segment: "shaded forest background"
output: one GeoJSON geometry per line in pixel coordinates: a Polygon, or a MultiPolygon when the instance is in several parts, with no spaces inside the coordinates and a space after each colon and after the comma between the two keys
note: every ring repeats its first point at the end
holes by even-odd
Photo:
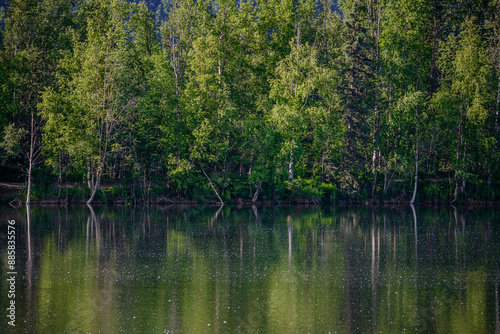
{"type": "Polygon", "coordinates": [[[500,199],[499,113],[500,109],[500,0],[343,0],[270,0],[264,1],[166,0],[135,3],[122,1],[15,0],[2,4],[0,46],[0,181],[24,183],[21,195],[28,201],[166,203],[180,201],[255,202],[262,201],[324,203],[335,201],[437,202],[494,201],[500,199]]]}

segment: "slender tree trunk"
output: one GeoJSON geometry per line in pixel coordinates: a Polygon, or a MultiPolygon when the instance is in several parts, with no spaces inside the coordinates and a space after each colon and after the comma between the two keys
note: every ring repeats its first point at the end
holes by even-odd
{"type": "Polygon", "coordinates": [[[378,171],[379,170],[375,169],[374,178],[373,177],[372,193],[372,198],[376,197],[375,196],[375,194],[377,179],[378,171]]]}
{"type": "MultiPolygon", "coordinates": [[[[93,201],[96,193],[99,189],[103,170],[104,167],[103,164],[99,164],[102,166],[99,166],[95,177],[95,180],[93,175],[90,176],[90,180],[88,180],[91,193],[90,197],[87,201],[86,204],[91,204],[93,201]]],[[[89,171],[88,176],[89,178],[89,174],[93,174],[89,171]]]]}
{"type": "MultiPolygon", "coordinates": [[[[460,108],[460,118],[458,130],[458,138],[456,148],[456,153],[455,172],[455,176],[456,184],[454,196],[454,200],[451,203],[455,202],[458,198],[459,192],[459,184],[460,180],[458,172],[458,167],[457,165],[459,160],[460,154],[460,149],[463,143],[463,105],[461,105],[460,108]]],[[[462,94],[461,97],[462,99],[462,94]]]]}
{"type": "Polygon", "coordinates": [[[27,185],[27,189],[26,204],[30,204],[31,198],[31,186],[32,172],[33,166],[35,162],[38,158],[38,152],[35,148],[37,140],[36,136],[37,128],[35,122],[34,116],[34,112],[32,109],[31,113],[30,136],[30,145],[28,157],[28,161],[29,165],[28,166],[27,185]]]}
{"type": "Polygon", "coordinates": [[[99,176],[96,180],[99,179],[99,182],[96,182],[92,189],[89,190],[91,190],[91,194],[89,199],[86,202],[86,204],[92,204],[93,201],[96,193],[99,188],[100,178],[99,176]]]}
{"type": "MultiPolygon", "coordinates": [[[[92,169],[92,164],[89,162],[88,181],[91,194],[90,198],[85,202],[90,205],[93,201],[96,193],[99,189],[102,176],[105,166],[107,154],[108,143],[111,136],[111,130],[114,125],[106,119],[103,125],[104,129],[104,134],[100,135],[99,142],[99,156],[100,158],[97,164],[97,170],[94,177],[93,173],[91,173],[92,169]]],[[[134,200],[135,198],[135,192],[134,194],[134,200]]]]}
{"type": "Polygon", "coordinates": [[[415,181],[413,194],[410,204],[413,204],[415,201],[416,196],[417,192],[418,179],[418,175],[419,155],[419,149],[418,130],[418,126],[417,124],[416,138],[417,136],[416,143],[416,152],[415,171],[415,181]]]}
{"type": "MultiPolygon", "coordinates": [[[[374,148],[373,152],[372,161],[373,168],[372,171],[374,175],[373,177],[372,194],[372,198],[374,198],[374,196],[376,188],[377,179],[378,173],[378,169],[376,165],[376,151],[374,148]]],[[[374,144],[375,143],[375,139],[373,139],[374,144]]]]}
{"type": "MultiPolygon", "coordinates": [[[[32,165],[32,160],[31,153],[30,151],[29,163],[27,181],[27,189],[26,204],[30,205],[31,191],[31,183],[32,165]]],[[[31,149],[30,150],[31,152],[31,149]]]]}
{"type": "Polygon", "coordinates": [[[88,188],[92,191],[94,183],[93,175],[92,170],[92,164],[89,162],[87,162],[87,184],[88,188]]]}
{"type": "Polygon", "coordinates": [[[202,166],[201,169],[203,173],[208,180],[210,185],[215,193],[221,204],[222,205],[224,205],[224,203],[212,182],[204,170],[202,166]]]}
{"type": "Polygon", "coordinates": [[[293,181],[293,151],[291,150],[290,154],[289,171],[289,180],[292,181],[293,181]]]}
{"type": "Polygon", "coordinates": [[[257,189],[252,199],[252,204],[255,204],[257,200],[261,189],[262,183],[262,182],[261,180],[258,184],[257,189]]]}
{"type": "MultiPolygon", "coordinates": [[[[372,151],[372,172],[374,175],[376,168],[376,163],[375,165],[376,157],[376,150],[375,147],[372,151]]],[[[375,143],[375,139],[373,139],[372,144],[374,145],[375,143]]]]}

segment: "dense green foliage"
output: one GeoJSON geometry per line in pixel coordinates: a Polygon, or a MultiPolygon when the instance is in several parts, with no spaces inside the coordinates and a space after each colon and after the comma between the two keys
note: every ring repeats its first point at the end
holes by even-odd
{"type": "Polygon", "coordinates": [[[161,3],[153,13],[144,3],[94,0],[79,2],[71,0],[13,0],[2,19],[0,66],[0,167],[6,179],[15,179],[13,172],[35,182],[33,197],[61,197],[64,184],[79,184],[78,189],[68,189],[71,197],[88,200],[158,201],[179,196],[199,201],[210,198],[219,201],[249,200],[308,201],[354,200],[417,201],[460,201],[468,199],[499,200],[500,194],[499,114],[500,110],[500,0],[437,1],[425,0],[340,1],[284,0],[251,1],[179,0],[161,3]],[[114,186],[101,192],[102,181],[114,186]]]}

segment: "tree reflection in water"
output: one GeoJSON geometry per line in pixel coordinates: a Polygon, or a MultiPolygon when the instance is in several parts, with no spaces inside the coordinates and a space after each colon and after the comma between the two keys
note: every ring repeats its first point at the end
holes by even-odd
{"type": "Polygon", "coordinates": [[[230,207],[206,208],[110,208],[86,206],[82,208],[26,208],[25,225],[20,240],[19,263],[25,263],[23,277],[19,284],[19,313],[28,315],[20,331],[35,333],[79,331],[102,332],[231,332],[322,332],[335,331],[343,333],[369,332],[399,333],[405,330],[442,333],[461,330],[471,333],[498,333],[500,328],[499,291],[500,227],[495,224],[496,210],[467,211],[457,208],[428,209],[411,207],[391,209],[369,208],[344,209],[260,208],[235,209],[230,207]]]}

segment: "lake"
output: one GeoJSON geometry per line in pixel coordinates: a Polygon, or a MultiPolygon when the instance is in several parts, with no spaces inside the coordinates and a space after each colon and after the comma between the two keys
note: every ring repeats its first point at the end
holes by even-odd
{"type": "Polygon", "coordinates": [[[2,270],[0,289],[1,333],[358,333],[500,333],[500,213],[499,209],[429,208],[422,207],[374,208],[232,208],[183,208],[175,207],[134,209],[125,207],[32,207],[28,210],[3,208],[0,225],[2,270]],[[15,327],[8,326],[9,289],[8,278],[7,233],[9,220],[15,220],[16,240],[15,327]]]}

